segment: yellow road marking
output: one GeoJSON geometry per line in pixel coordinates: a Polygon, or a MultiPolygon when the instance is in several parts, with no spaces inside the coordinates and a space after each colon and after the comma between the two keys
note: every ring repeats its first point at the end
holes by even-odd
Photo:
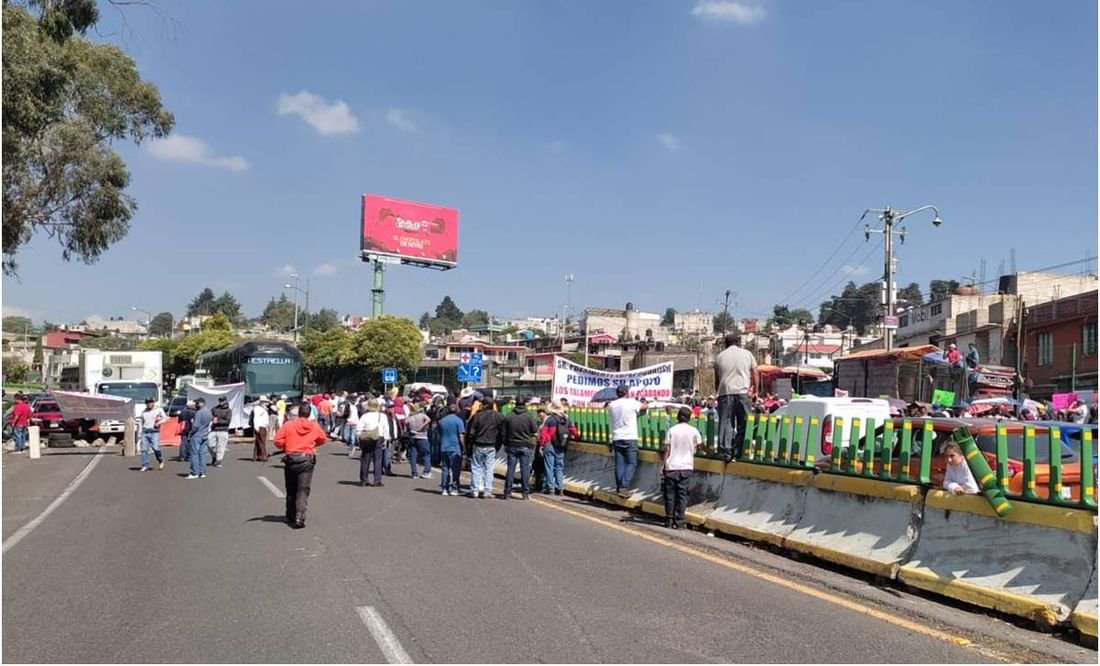
{"type": "MultiPolygon", "coordinates": [[[[537,504],[601,525],[680,552],[728,569],[754,577],[847,609],[909,630],[942,641],[959,646],[967,646],[972,643],[969,639],[939,631],[888,613],[874,609],[829,593],[739,564],[706,552],[634,529],[594,516],[562,506],[556,502],[533,498],[537,504]]],[[[992,653],[983,649],[984,654],[1005,661],[1013,661],[997,653],[992,653]]]]}

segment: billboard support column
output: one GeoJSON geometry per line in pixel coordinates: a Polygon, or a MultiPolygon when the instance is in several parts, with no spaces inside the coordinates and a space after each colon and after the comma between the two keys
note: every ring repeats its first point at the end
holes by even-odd
{"type": "Polygon", "coordinates": [[[383,313],[383,309],[384,291],[383,282],[385,266],[383,262],[376,259],[373,263],[374,273],[372,293],[372,319],[378,319],[383,313]]]}

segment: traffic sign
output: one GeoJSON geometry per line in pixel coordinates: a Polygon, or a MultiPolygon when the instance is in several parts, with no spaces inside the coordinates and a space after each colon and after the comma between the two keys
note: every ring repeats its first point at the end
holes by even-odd
{"type": "Polygon", "coordinates": [[[884,318],[884,328],[889,329],[897,329],[899,326],[899,317],[897,316],[886,315],[884,318]]]}
{"type": "Polygon", "coordinates": [[[393,368],[387,368],[382,370],[382,380],[384,384],[396,384],[398,380],[398,373],[397,369],[393,368]]]}
{"type": "Polygon", "coordinates": [[[478,365],[474,365],[467,363],[463,363],[458,366],[458,379],[460,382],[475,383],[480,383],[482,376],[482,366],[478,365]]]}
{"type": "Polygon", "coordinates": [[[460,364],[469,364],[471,361],[471,354],[468,352],[460,353],[460,364]]]}
{"type": "Polygon", "coordinates": [[[470,360],[468,362],[473,365],[479,366],[483,366],[483,361],[484,355],[481,353],[471,353],[469,356],[470,360]]]}

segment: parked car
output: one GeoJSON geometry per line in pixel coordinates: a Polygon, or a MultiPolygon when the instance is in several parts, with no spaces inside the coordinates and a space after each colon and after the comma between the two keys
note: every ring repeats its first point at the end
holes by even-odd
{"type": "Polygon", "coordinates": [[[796,418],[800,416],[804,418],[804,427],[808,427],[811,418],[819,418],[821,425],[821,436],[813,452],[816,464],[828,467],[829,460],[833,452],[833,435],[836,417],[844,418],[843,440],[840,444],[842,448],[848,449],[853,419],[860,419],[861,438],[866,437],[868,420],[873,420],[876,425],[876,432],[881,432],[881,425],[890,419],[890,405],[888,400],[857,397],[801,397],[793,400],[773,412],[772,416],[796,418]]]}
{"type": "Polygon", "coordinates": [[[166,408],[166,413],[169,418],[177,417],[182,409],[186,406],[187,400],[186,395],[177,395],[170,400],[166,408]]]}
{"type": "Polygon", "coordinates": [[[74,437],[79,436],[82,431],[83,420],[79,419],[65,419],[57,402],[48,396],[36,399],[31,405],[32,413],[30,425],[40,426],[42,437],[47,437],[51,435],[64,433],[74,437]]]}
{"type": "MultiPolygon", "coordinates": [[[[983,453],[992,469],[997,469],[997,427],[1002,424],[1006,430],[1006,464],[1008,479],[1007,491],[1009,495],[1022,495],[1024,475],[1024,427],[1034,427],[1036,439],[1035,454],[1035,493],[1042,498],[1049,497],[1050,463],[1050,448],[1047,442],[1051,424],[1032,422],[977,418],[944,418],[918,417],[911,419],[913,434],[908,476],[913,479],[919,478],[920,463],[925,423],[931,422],[933,435],[932,444],[933,449],[929,482],[935,486],[942,486],[947,464],[942,447],[952,439],[952,434],[959,426],[968,428],[978,447],[983,453]]],[[[1064,435],[1060,435],[1058,444],[1062,471],[1062,499],[1079,499],[1081,479],[1079,450],[1068,443],[1064,435]]],[[[873,469],[876,475],[881,471],[882,430],[877,428],[876,433],[873,469]]],[[[900,437],[894,445],[892,470],[900,470],[900,437]]],[[[904,419],[896,416],[893,421],[895,433],[901,433],[904,419]]],[[[856,471],[862,471],[861,451],[857,451],[857,459],[853,466],[856,471]]]]}

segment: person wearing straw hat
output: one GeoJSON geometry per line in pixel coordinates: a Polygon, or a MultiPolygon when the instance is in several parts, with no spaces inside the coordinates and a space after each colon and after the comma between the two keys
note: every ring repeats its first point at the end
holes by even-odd
{"type": "Polygon", "coordinates": [[[251,411],[252,428],[254,432],[254,451],[252,461],[266,462],[268,460],[267,439],[270,426],[270,415],[269,411],[270,399],[265,395],[261,395],[251,411]]]}

